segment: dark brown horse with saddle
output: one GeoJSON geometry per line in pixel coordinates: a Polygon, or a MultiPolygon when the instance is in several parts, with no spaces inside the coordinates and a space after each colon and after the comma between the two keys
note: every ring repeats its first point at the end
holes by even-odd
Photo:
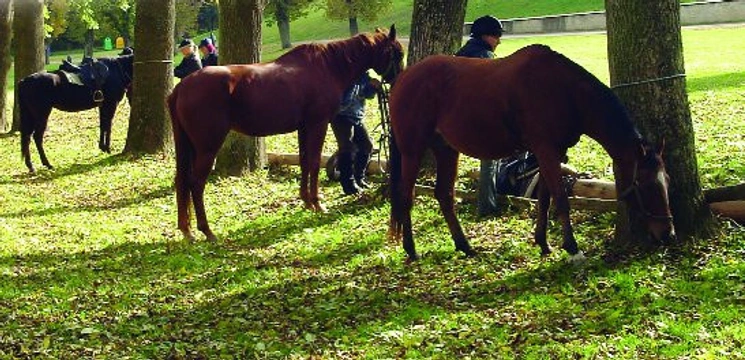
{"type": "Polygon", "coordinates": [[[499,61],[448,56],[432,56],[412,66],[399,76],[390,96],[390,112],[393,135],[391,166],[391,235],[403,237],[403,246],[411,261],[417,258],[412,233],[411,211],[414,187],[422,156],[428,147],[433,149],[437,165],[435,193],[457,249],[469,255],[474,254],[455,215],[453,196],[459,153],[482,159],[496,159],[529,149],[537,157],[543,184],[539,190],[538,217],[534,239],[544,255],[551,252],[546,240],[547,214],[551,194],[563,229],[563,247],[571,256],[581,256],[570,225],[568,196],[560,181],[560,162],[583,133],[600,143],[614,161],[619,199],[625,200],[645,217],[648,228],[654,237],[664,241],[675,237],[667,192],[669,181],[661,156],[662,148],[649,146],[630,120],[625,109],[611,90],[590,73],[564,56],[544,46],[533,44],[499,61]]]}
{"type": "Polygon", "coordinates": [[[132,81],[134,55],[129,54],[113,58],[101,58],[81,68],[67,66],[70,73],[61,70],[54,72],[38,72],[30,75],[20,81],[17,86],[21,123],[21,152],[26,165],[30,172],[35,171],[30,154],[30,142],[33,137],[43,165],[49,168],[53,168],[46,156],[43,145],[43,139],[51,112],[53,108],[68,112],[77,112],[99,107],[100,124],[99,150],[110,153],[111,132],[112,122],[118,103],[122,100],[132,81]],[[91,76],[90,81],[84,77],[79,76],[80,71],[97,74],[91,76]]]}
{"type": "Polygon", "coordinates": [[[177,160],[176,187],[178,214],[178,226],[186,238],[192,239],[189,210],[192,200],[195,208],[198,229],[210,240],[217,239],[209,227],[204,207],[204,187],[216,156],[228,133],[231,129],[250,136],[264,136],[298,131],[301,173],[300,196],[306,207],[316,211],[323,211],[318,194],[318,174],[322,147],[330,120],[339,108],[343,91],[371,67],[385,80],[392,81],[403,68],[403,52],[393,25],[389,32],[379,31],[373,34],[361,34],[349,39],[322,44],[307,44],[296,47],[273,62],[245,65],[211,66],[194,73],[180,82],[169,97],[168,102],[172,120],[177,160]]]}

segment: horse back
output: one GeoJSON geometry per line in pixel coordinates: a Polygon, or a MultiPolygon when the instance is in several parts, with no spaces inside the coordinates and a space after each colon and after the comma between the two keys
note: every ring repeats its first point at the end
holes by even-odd
{"type": "Polygon", "coordinates": [[[582,131],[579,101],[587,95],[581,84],[585,77],[572,69],[551,50],[544,46],[530,46],[502,59],[496,60],[467,58],[441,55],[429,57],[407,69],[399,78],[391,96],[391,113],[394,130],[415,133],[414,127],[423,126],[439,133],[454,149],[471,156],[481,158],[499,158],[524,149],[538,150],[542,147],[561,150],[567,148],[577,142],[582,131]]]}

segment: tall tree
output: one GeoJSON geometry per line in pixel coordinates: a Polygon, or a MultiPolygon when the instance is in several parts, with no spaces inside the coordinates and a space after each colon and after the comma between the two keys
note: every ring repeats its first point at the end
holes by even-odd
{"type": "Polygon", "coordinates": [[[313,3],[313,0],[270,0],[267,4],[263,14],[265,24],[271,26],[276,23],[279,31],[282,49],[286,49],[291,47],[290,22],[301,17],[305,16],[313,3]]]}
{"type": "Polygon", "coordinates": [[[7,127],[6,96],[7,83],[11,62],[10,46],[12,38],[12,27],[13,11],[12,0],[0,0],[0,133],[4,133],[7,127]]]}
{"type": "MultiPolygon", "coordinates": [[[[714,219],[704,200],[699,177],[695,150],[694,133],[687,97],[680,25],[680,5],[678,0],[606,0],[609,63],[612,86],[621,99],[644,136],[654,142],[665,142],[664,157],[668,173],[671,178],[669,192],[674,221],[679,239],[686,240],[700,236],[708,236],[714,228],[714,219]]],[[[621,205],[617,235],[618,243],[644,243],[645,233],[640,214],[633,214],[628,207],[621,205]]]]}
{"type": "Polygon", "coordinates": [[[415,0],[411,26],[411,32],[407,62],[408,66],[412,65],[427,56],[437,54],[454,54],[460,48],[463,35],[463,25],[467,0],[415,0]]]}
{"type": "MultiPolygon", "coordinates": [[[[325,6],[327,18],[334,20],[348,20],[349,24],[350,35],[354,35],[359,32],[358,19],[372,22],[377,20],[381,14],[385,14],[392,6],[392,0],[326,0],[325,6]]],[[[465,8],[457,10],[464,12],[465,8]]]]}
{"type": "Polygon", "coordinates": [[[174,0],[137,0],[136,5],[138,9],[147,9],[147,11],[137,11],[135,18],[135,40],[137,44],[134,67],[133,92],[127,139],[124,151],[128,153],[155,153],[164,150],[171,142],[172,136],[171,124],[165,100],[173,87],[173,57],[174,41],[173,36],[175,16],[174,0]]]}
{"type": "MultiPolygon", "coordinates": [[[[221,40],[220,55],[219,60],[221,64],[260,63],[262,11],[264,7],[264,0],[221,0],[219,13],[220,17],[219,25],[221,40]]],[[[259,137],[248,137],[231,131],[218,155],[216,163],[216,171],[223,174],[239,176],[245,171],[251,171],[262,168],[266,162],[266,153],[264,139],[259,137]]]]}
{"type": "MultiPolygon", "coordinates": [[[[14,8],[13,33],[15,44],[15,54],[14,71],[16,82],[19,81],[29,75],[44,69],[44,32],[43,11],[44,5],[42,0],[20,0],[13,3],[14,8]]],[[[15,92],[16,101],[14,107],[13,124],[12,122],[11,132],[20,131],[20,112],[17,99],[17,92],[15,92]]]]}

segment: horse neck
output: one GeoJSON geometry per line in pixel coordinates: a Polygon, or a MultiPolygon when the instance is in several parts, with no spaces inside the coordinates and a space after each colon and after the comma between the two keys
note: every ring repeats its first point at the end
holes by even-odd
{"type": "Polygon", "coordinates": [[[361,34],[349,39],[333,42],[326,45],[326,51],[323,58],[327,69],[333,69],[332,73],[344,88],[360,77],[365,71],[373,66],[374,53],[376,44],[371,36],[365,34],[361,34]]]}
{"type": "Polygon", "coordinates": [[[585,102],[590,106],[591,111],[585,115],[584,133],[598,142],[615,162],[633,162],[642,138],[639,132],[630,119],[624,107],[611,91],[606,88],[598,88],[587,94],[585,102]]]}

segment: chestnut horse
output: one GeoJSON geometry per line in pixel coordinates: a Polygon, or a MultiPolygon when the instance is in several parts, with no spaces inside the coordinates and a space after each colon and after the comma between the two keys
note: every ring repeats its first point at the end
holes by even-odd
{"type": "Polygon", "coordinates": [[[130,96],[129,87],[132,81],[134,55],[129,54],[112,58],[98,58],[97,60],[108,67],[108,75],[105,79],[100,89],[103,97],[103,101],[94,101],[94,89],[87,87],[70,83],[65,77],[57,72],[37,72],[26,77],[19,82],[17,87],[21,122],[21,152],[26,165],[30,172],[35,172],[31,159],[29,146],[32,136],[39,154],[42,164],[48,168],[52,168],[43,148],[43,137],[47,128],[48,118],[53,108],[68,112],[77,112],[98,107],[100,124],[99,150],[110,153],[111,130],[113,118],[118,104],[123,98],[125,93],[130,96]]]}
{"type": "Polygon", "coordinates": [[[630,120],[624,108],[611,90],[583,68],[562,55],[543,45],[531,45],[501,60],[476,59],[448,56],[432,56],[412,66],[399,76],[390,96],[390,113],[393,136],[391,166],[391,236],[403,236],[403,246],[410,260],[417,260],[412,234],[411,212],[414,186],[423,152],[431,146],[437,163],[435,194],[457,249],[469,255],[474,254],[455,215],[453,196],[459,153],[482,159],[496,159],[510,155],[517,151],[531,150],[538,158],[542,184],[539,192],[537,224],[535,230],[535,240],[544,256],[550,252],[546,239],[547,213],[551,194],[563,229],[563,248],[574,258],[581,258],[570,223],[568,196],[560,181],[560,164],[568,148],[576,144],[583,133],[601,144],[613,160],[617,170],[616,183],[620,200],[625,200],[645,215],[648,228],[657,239],[668,240],[675,236],[667,193],[669,180],[661,156],[661,149],[654,149],[647,144],[630,120]]]}
{"type": "Polygon", "coordinates": [[[230,129],[252,136],[264,136],[298,131],[301,173],[300,196],[307,208],[317,211],[325,211],[318,197],[318,176],[321,152],[329,121],[339,108],[343,91],[371,67],[386,81],[392,82],[403,67],[403,48],[396,38],[395,26],[387,32],[378,30],[373,34],[361,34],[348,39],[321,44],[300,45],[272,62],[246,65],[213,66],[204,68],[181,81],[168,98],[174,133],[177,167],[175,179],[178,211],[178,226],[186,238],[191,240],[189,207],[193,200],[198,229],[210,240],[217,239],[209,227],[204,207],[204,187],[216,156],[230,129]]]}

